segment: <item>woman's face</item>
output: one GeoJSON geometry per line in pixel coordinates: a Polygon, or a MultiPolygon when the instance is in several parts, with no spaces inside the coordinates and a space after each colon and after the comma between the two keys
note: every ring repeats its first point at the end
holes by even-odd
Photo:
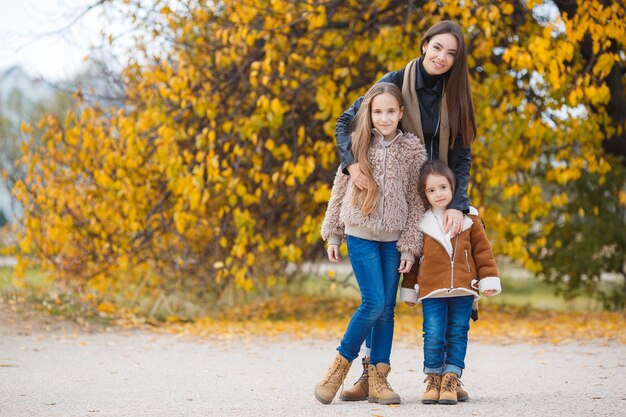
{"type": "Polygon", "coordinates": [[[422,52],[423,58],[423,66],[427,73],[431,75],[440,75],[446,73],[452,68],[458,49],[458,43],[455,37],[449,33],[444,33],[433,36],[428,42],[424,43],[422,52]]]}

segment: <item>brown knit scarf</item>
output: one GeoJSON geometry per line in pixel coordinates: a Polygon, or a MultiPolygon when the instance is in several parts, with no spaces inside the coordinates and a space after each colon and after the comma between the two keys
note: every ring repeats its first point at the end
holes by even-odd
{"type": "MultiPolygon", "coordinates": [[[[404,107],[404,111],[402,119],[402,126],[405,131],[414,133],[420,138],[425,141],[422,125],[418,99],[415,87],[418,68],[418,57],[409,62],[405,68],[402,91],[402,96],[404,107]]],[[[440,121],[439,144],[439,159],[447,164],[448,160],[448,149],[453,147],[454,140],[450,144],[450,129],[449,118],[446,99],[445,84],[440,106],[440,121]]]]}

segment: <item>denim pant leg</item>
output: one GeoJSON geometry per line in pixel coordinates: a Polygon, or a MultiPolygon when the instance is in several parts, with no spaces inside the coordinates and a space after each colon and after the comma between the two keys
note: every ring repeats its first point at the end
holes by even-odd
{"type": "Polygon", "coordinates": [[[365,341],[365,346],[363,350],[364,356],[371,356],[372,336],[373,330],[372,328],[372,332],[369,333],[365,341]]]}
{"type": "Polygon", "coordinates": [[[466,353],[468,341],[468,334],[470,327],[470,319],[474,297],[470,296],[454,297],[450,297],[448,303],[448,318],[446,332],[446,357],[443,373],[451,372],[460,377],[465,366],[464,361],[466,353]]]}
{"type": "Polygon", "coordinates": [[[379,242],[348,236],[347,241],[349,258],[361,293],[361,304],[353,315],[339,346],[337,349],[341,355],[349,361],[353,361],[358,356],[361,345],[372,330],[373,325],[383,312],[385,305],[383,283],[382,265],[378,248],[379,242]]]}
{"type": "Polygon", "coordinates": [[[397,293],[400,275],[398,271],[401,255],[396,246],[396,241],[391,242],[380,242],[380,249],[383,277],[384,301],[384,310],[376,322],[373,327],[371,357],[371,362],[374,366],[380,363],[390,364],[390,357],[393,339],[395,312],[397,293]]]}
{"type": "Polygon", "coordinates": [[[424,353],[424,373],[440,375],[443,370],[446,342],[447,307],[446,298],[428,298],[422,300],[423,320],[423,337],[424,343],[423,347],[424,353]]]}

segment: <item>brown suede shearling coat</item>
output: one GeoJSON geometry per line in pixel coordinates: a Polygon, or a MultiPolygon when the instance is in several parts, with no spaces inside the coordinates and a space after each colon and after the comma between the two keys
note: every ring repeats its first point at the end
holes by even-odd
{"type": "Polygon", "coordinates": [[[482,223],[477,211],[472,207],[469,215],[464,216],[462,232],[452,239],[446,239],[432,210],[428,210],[420,224],[420,229],[423,233],[423,254],[419,263],[415,264],[410,272],[404,274],[401,292],[401,301],[416,302],[429,297],[440,297],[472,295],[477,299],[480,292],[491,289],[496,290],[496,295],[501,290],[496,262],[482,223]]]}

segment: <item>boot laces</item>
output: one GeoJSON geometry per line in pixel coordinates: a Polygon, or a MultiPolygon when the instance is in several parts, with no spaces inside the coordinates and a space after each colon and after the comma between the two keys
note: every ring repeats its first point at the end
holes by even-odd
{"type": "Polygon", "coordinates": [[[336,359],[332,366],[329,369],[326,376],[324,383],[331,383],[335,386],[337,387],[340,385],[336,384],[336,380],[333,381],[335,375],[341,375],[342,370],[341,367],[341,361],[340,359],[336,359]]]}
{"type": "Polygon", "coordinates": [[[427,391],[432,390],[440,390],[440,380],[437,375],[432,374],[434,375],[428,375],[423,382],[427,382],[427,386],[426,389],[427,391]]]}
{"type": "Polygon", "coordinates": [[[354,385],[355,385],[361,382],[368,382],[369,373],[368,369],[369,365],[369,360],[364,357],[362,360],[363,367],[363,371],[361,375],[354,385]]]}
{"type": "Polygon", "coordinates": [[[458,379],[455,375],[442,379],[442,388],[440,388],[444,391],[456,391],[456,387],[458,383],[458,379]]]}
{"type": "Polygon", "coordinates": [[[381,391],[386,388],[392,391],[394,391],[393,390],[387,379],[385,375],[377,370],[376,371],[375,373],[376,377],[376,384],[375,386],[378,391],[381,391]]]}

